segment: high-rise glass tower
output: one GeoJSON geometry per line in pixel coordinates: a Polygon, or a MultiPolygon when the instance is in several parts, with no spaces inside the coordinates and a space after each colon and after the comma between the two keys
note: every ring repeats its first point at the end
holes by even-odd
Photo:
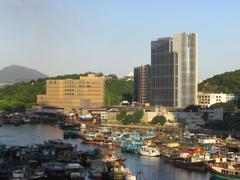
{"type": "Polygon", "coordinates": [[[173,37],[161,38],[151,42],[151,69],[150,88],[150,92],[151,96],[150,101],[152,105],[161,105],[169,107],[185,107],[189,105],[197,103],[197,92],[198,70],[198,37],[197,33],[187,33],[183,33],[175,34],[173,37]]]}

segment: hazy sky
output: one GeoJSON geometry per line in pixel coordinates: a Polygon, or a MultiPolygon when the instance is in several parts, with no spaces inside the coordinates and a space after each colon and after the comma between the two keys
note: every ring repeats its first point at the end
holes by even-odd
{"type": "Polygon", "coordinates": [[[124,75],[133,70],[133,67],[143,64],[150,63],[150,41],[160,37],[170,36],[175,33],[182,32],[199,32],[199,79],[202,80],[215,74],[233,70],[240,68],[240,0],[203,0],[199,1],[189,0],[177,0],[173,1],[167,0],[95,0],[25,0],[0,0],[0,69],[8,65],[17,64],[33,68],[51,76],[69,73],[77,73],[91,71],[110,73],[115,73],[119,75],[124,75]]]}

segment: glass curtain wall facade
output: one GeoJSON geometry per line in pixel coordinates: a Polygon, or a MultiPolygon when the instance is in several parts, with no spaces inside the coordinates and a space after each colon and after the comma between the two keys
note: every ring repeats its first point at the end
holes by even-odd
{"type": "Polygon", "coordinates": [[[179,33],[172,37],[162,38],[151,42],[151,71],[150,92],[151,96],[150,101],[152,105],[162,105],[168,107],[185,107],[191,104],[197,104],[197,67],[198,58],[197,60],[198,39],[196,33],[179,33]]]}

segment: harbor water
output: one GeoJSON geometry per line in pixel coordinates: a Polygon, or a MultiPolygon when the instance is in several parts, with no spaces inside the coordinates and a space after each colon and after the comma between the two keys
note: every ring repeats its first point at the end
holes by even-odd
{"type": "MultiPolygon", "coordinates": [[[[134,154],[122,154],[126,159],[125,163],[128,168],[132,170],[135,174],[140,171],[142,171],[145,177],[145,179],[150,180],[202,180],[213,179],[209,172],[204,173],[200,172],[190,171],[183,169],[177,168],[171,164],[165,163],[164,160],[158,157],[150,157],[142,156],[134,154]]],[[[26,124],[19,126],[9,125],[5,125],[0,128],[0,144],[13,145],[30,145],[38,143],[42,143],[45,141],[52,139],[63,139],[63,131],[59,128],[44,124],[26,124]]],[[[73,140],[65,140],[68,142],[78,145],[80,149],[85,150],[92,150],[98,147],[94,145],[82,144],[80,139],[75,139],[73,140]]]]}

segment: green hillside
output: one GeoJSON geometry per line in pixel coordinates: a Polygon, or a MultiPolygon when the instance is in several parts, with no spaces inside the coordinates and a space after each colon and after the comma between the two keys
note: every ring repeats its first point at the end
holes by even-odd
{"type": "Polygon", "coordinates": [[[205,80],[198,85],[199,92],[200,91],[204,92],[227,93],[235,93],[240,91],[240,70],[235,70],[237,71],[227,72],[226,72],[222,74],[216,75],[211,78],[205,80]]]}
{"type": "MultiPolygon", "coordinates": [[[[13,110],[17,111],[26,108],[24,107],[29,108],[30,107],[36,103],[36,95],[39,94],[45,94],[45,85],[46,79],[38,79],[40,80],[33,81],[26,83],[19,83],[9,86],[5,87],[4,89],[0,89],[0,109],[3,110],[13,110]]],[[[132,81],[128,81],[121,79],[114,78],[114,79],[107,80],[105,84],[105,103],[107,106],[112,105],[119,104],[119,103],[125,95],[132,96],[133,94],[133,83],[132,81]]],[[[70,75],[67,75],[54,77],[54,79],[68,79],[66,78],[78,79],[80,74],[74,74],[70,75]]],[[[100,72],[98,75],[102,75],[100,72]]]]}

